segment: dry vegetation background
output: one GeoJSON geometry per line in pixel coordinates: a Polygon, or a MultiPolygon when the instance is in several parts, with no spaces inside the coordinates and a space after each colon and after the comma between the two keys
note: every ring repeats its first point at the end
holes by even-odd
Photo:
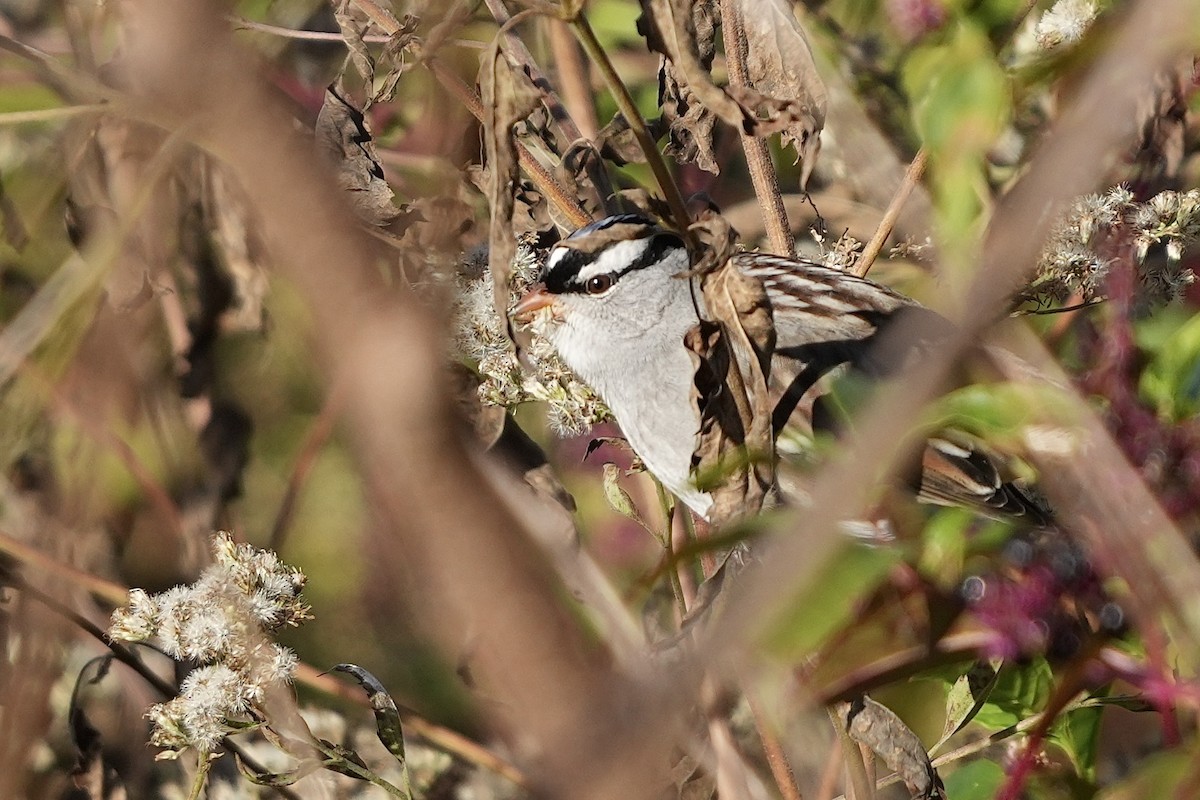
{"type": "Polygon", "coordinates": [[[1200,701],[1200,318],[1189,270],[1200,225],[1195,98],[1199,8],[1173,0],[1102,3],[1001,0],[520,2],[1,0],[0,58],[0,798],[286,797],[873,798],[935,791],[924,754],[929,750],[950,799],[1198,797],[1196,708],[1200,701]],[[770,474],[738,474],[726,526],[672,524],[649,476],[633,471],[610,426],[560,438],[603,412],[570,377],[541,362],[538,385],[520,377],[493,305],[536,269],[536,250],[587,221],[636,203],[683,222],[703,191],[750,248],[797,250],[898,287],[958,322],[958,334],[874,394],[839,443],[800,442],[809,508],[744,516],[770,474]],[[1045,492],[1062,530],[1037,535],[957,509],[930,510],[886,489],[910,433],[952,423],[974,434],[1045,492]],[[891,521],[897,541],[873,547],[848,540],[837,526],[869,509],[891,521]],[[722,583],[705,582],[730,544],[747,539],[754,557],[722,583]]]}

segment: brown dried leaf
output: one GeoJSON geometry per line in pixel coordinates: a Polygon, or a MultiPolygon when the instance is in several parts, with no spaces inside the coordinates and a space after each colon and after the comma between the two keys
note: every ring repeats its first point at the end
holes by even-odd
{"type": "MultiPolygon", "coordinates": [[[[673,156],[681,163],[692,163],[715,175],[720,173],[713,148],[713,129],[716,119],[714,113],[700,101],[681,72],[671,60],[664,58],[659,74],[659,101],[664,117],[669,123],[667,153],[673,156]]],[[[719,13],[715,0],[701,0],[693,5],[691,13],[686,19],[689,33],[695,43],[698,61],[706,73],[710,70],[715,53],[716,25],[719,13]]]]}
{"type": "Polygon", "coordinates": [[[340,32],[349,52],[349,59],[361,77],[370,85],[373,80],[375,69],[375,63],[364,40],[371,22],[366,14],[351,0],[336,0],[334,7],[334,16],[340,32]]]}
{"type": "Polygon", "coordinates": [[[695,384],[701,427],[693,463],[702,483],[712,476],[720,479],[711,489],[714,505],[708,517],[716,524],[757,513],[774,492],[772,405],[769,391],[770,361],[774,349],[775,332],[770,304],[763,285],[734,267],[730,260],[734,250],[734,232],[718,215],[691,226],[705,250],[694,271],[700,275],[705,304],[712,318],[691,331],[685,341],[698,360],[695,384]]]}
{"type": "Polygon", "coordinates": [[[599,131],[595,138],[595,146],[604,157],[620,166],[630,163],[645,163],[645,155],[637,141],[636,137],[622,114],[617,113],[610,122],[599,131]]]}
{"type": "Polygon", "coordinates": [[[867,746],[882,759],[885,764],[900,776],[908,787],[924,800],[945,799],[944,787],[919,738],[892,710],[868,697],[864,696],[851,703],[842,703],[836,709],[838,717],[844,724],[851,739],[867,746]]]}
{"type": "Polygon", "coordinates": [[[401,213],[393,203],[394,194],[386,181],[365,116],[350,99],[342,94],[335,84],[326,89],[322,108],[317,119],[314,134],[318,148],[325,154],[336,169],[339,185],[349,193],[355,210],[364,221],[380,227],[386,226],[401,213]]]}
{"type": "Polygon", "coordinates": [[[489,265],[493,281],[493,294],[497,315],[506,322],[506,329],[510,339],[514,336],[508,314],[510,272],[517,245],[513,222],[515,204],[514,193],[521,182],[514,128],[539,106],[540,95],[530,83],[511,68],[503,49],[503,38],[498,36],[483,58],[479,76],[484,116],[484,132],[487,166],[486,193],[491,211],[489,230],[489,265]]]}
{"type": "Polygon", "coordinates": [[[760,114],[766,111],[766,119],[776,119],[783,123],[782,140],[784,145],[793,144],[803,165],[802,186],[812,168],[819,145],[819,135],[824,125],[827,95],[825,86],[817,71],[809,43],[795,16],[791,3],[786,0],[736,0],[746,38],[746,62],[750,85],[763,95],[756,110],[760,114]]]}
{"type": "MultiPolygon", "coordinates": [[[[782,131],[796,141],[800,156],[810,165],[824,120],[826,92],[816,73],[808,43],[786,2],[773,0],[761,4],[745,0],[742,15],[746,22],[751,86],[728,91],[714,85],[703,60],[705,27],[702,10],[684,0],[641,0],[643,14],[638,25],[650,47],[671,62],[672,80],[677,86],[673,93],[686,100],[688,93],[719,118],[747,134],[763,136],[782,131]]],[[[698,114],[690,134],[696,142],[702,142],[707,134],[698,114]]],[[[671,112],[679,116],[680,108],[671,112]]]]}

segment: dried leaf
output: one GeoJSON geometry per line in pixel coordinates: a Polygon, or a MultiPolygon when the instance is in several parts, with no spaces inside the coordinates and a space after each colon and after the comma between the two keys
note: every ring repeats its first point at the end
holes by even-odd
{"type": "Polygon", "coordinates": [[[378,158],[365,117],[349,98],[340,93],[337,86],[332,85],[326,89],[322,108],[318,116],[314,133],[318,147],[330,160],[336,169],[339,185],[349,193],[355,210],[364,221],[382,227],[393,221],[401,212],[393,203],[394,194],[385,179],[382,165],[378,158]]]}
{"type": "Polygon", "coordinates": [[[617,112],[608,124],[598,132],[595,138],[595,146],[603,156],[619,166],[631,163],[645,163],[645,156],[633,132],[624,116],[617,112]]]}
{"type": "Polygon", "coordinates": [[[952,686],[947,698],[946,717],[943,733],[939,746],[964,727],[973,719],[987,701],[999,678],[999,672],[989,664],[981,661],[965,674],[959,677],[952,686]]]}
{"type": "MultiPolygon", "coordinates": [[[[749,135],[764,136],[781,131],[796,142],[807,171],[818,146],[818,136],[824,122],[826,94],[824,86],[817,75],[808,44],[786,1],[776,0],[760,3],[741,0],[747,28],[748,63],[751,86],[728,91],[714,85],[703,58],[706,45],[700,38],[708,34],[704,18],[712,13],[684,0],[641,0],[643,14],[638,24],[650,47],[671,62],[673,93],[688,103],[688,93],[719,118],[749,135]]],[[[700,142],[706,134],[698,119],[689,134],[700,142]]],[[[679,107],[672,112],[679,117],[679,107]]]]}
{"type": "Polygon", "coordinates": [[[385,45],[380,60],[386,67],[387,71],[384,78],[375,89],[371,98],[371,103],[380,102],[387,102],[393,99],[400,79],[410,66],[406,56],[419,42],[415,32],[419,19],[411,14],[405,14],[401,21],[399,29],[391,35],[385,45]]]}
{"type": "Polygon", "coordinates": [[[619,466],[611,462],[605,462],[603,466],[603,487],[606,500],[611,508],[626,517],[640,523],[641,520],[630,496],[619,484],[619,479],[622,471],[619,466]]]}
{"type": "MultiPolygon", "coordinates": [[[[713,147],[713,129],[717,116],[700,101],[680,69],[669,59],[664,58],[659,73],[659,104],[669,125],[667,153],[673,156],[681,163],[692,163],[715,175],[720,172],[713,147]]],[[[715,0],[702,0],[695,3],[686,21],[691,39],[695,42],[697,59],[706,74],[710,70],[715,53],[716,26],[719,12],[715,0]]]]}
{"type": "Polygon", "coordinates": [[[336,0],[334,7],[334,16],[340,32],[349,52],[349,57],[356,70],[369,86],[374,79],[375,63],[364,40],[371,21],[353,0],[336,0]]]}
{"type": "Polygon", "coordinates": [[[767,119],[776,118],[783,124],[782,141],[784,145],[793,144],[803,165],[802,186],[812,168],[819,145],[819,135],[824,125],[827,95],[825,86],[817,71],[809,43],[795,16],[791,3],[786,0],[736,0],[746,39],[746,63],[750,85],[764,96],[756,101],[762,105],[755,111],[767,113],[767,119]]]}
{"type": "Polygon", "coordinates": [[[493,295],[497,314],[505,321],[509,339],[514,337],[507,311],[510,275],[517,244],[513,224],[515,204],[514,195],[520,177],[514,127],[538,107],[540,97],[536,89],[511,68],[503,50],[503,38],[499,36],[484,56],[479,77],[484,113],[484,134],[487,164],[487,195],[491,212],[489,230],[489,265],[493,281],[493,295]]]}
{"type": "Polygon", "coordinates": [[[699,481],[711,488],[714,504],[708,518],[718,524],[759,512],[774,490],[772,406],[769,390],[770,360],[774,350],[775,334],[770,304],[762,283],[741,273],[731,262],[735,236],[723,219],[714,215],[692,228],[706,250],[696,262],[706,307],[713,319],[690,331],[685,341],[698,360],[695,387],[701,426],[693,462],[699,481]]]}
{"type": "Polygon", "coordinates": [[[100,800],[106,796],[104,789],[107,779],[116,778],[115,772],[103,762],[101,732],[92,725],[85,712],[80,701],[81,690],[84,686],[97,684],[106,676],[114,657],[110,654],[91,659],[80,671],[71,699],[68,716],[71,738],[75,748],[76,761],[70,773],[76,789],[89,799],[100,800]],[[84,678],[94,665],[96,674],[89,678],[84,678]]]}
{"type": "Polygon", "coordinates": [[[405,750],[401,720],[396,704],[380,681],[368,671],[352,663],[342,663],[334,666],[332,670],[346,673],[354,677],[361,687],[366,691],[376,719],[377,733],[379,739],[393,756],[403,764],[405,757],[405,750]]]}
{"type": "Polygon", "coordinates": [[[945,799],[944,787],[921,742],[914,732],[891,710],[868,697],[864,696],[853,702],[840,704],[836,710],[851,739],[870,748],[885,764],[899,775],[908,787],[924,800],[945,799]]]}

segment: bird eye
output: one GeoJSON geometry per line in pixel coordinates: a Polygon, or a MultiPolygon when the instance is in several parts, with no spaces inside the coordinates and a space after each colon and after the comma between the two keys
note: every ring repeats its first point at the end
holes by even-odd
{"type": "Polygon", "coordinates": [[[585,286],[586,292],[593,295],[601,294],[607,291],[613,286],[614,280],[612,276],[607,274],[601,274],[590,278],[586,281],[585,286]]]}

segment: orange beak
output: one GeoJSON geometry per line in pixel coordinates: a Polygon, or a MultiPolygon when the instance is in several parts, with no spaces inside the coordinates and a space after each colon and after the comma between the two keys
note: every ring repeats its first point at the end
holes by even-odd
{"type": "Polygon", "coordinates": [[[546,290],[544,284],[538,283],[529,289],[520,299],[512,310],[511,315],[514,321],[524,325],[532,322],[540,310],[555,305],[556,298],[546,290]]]}

